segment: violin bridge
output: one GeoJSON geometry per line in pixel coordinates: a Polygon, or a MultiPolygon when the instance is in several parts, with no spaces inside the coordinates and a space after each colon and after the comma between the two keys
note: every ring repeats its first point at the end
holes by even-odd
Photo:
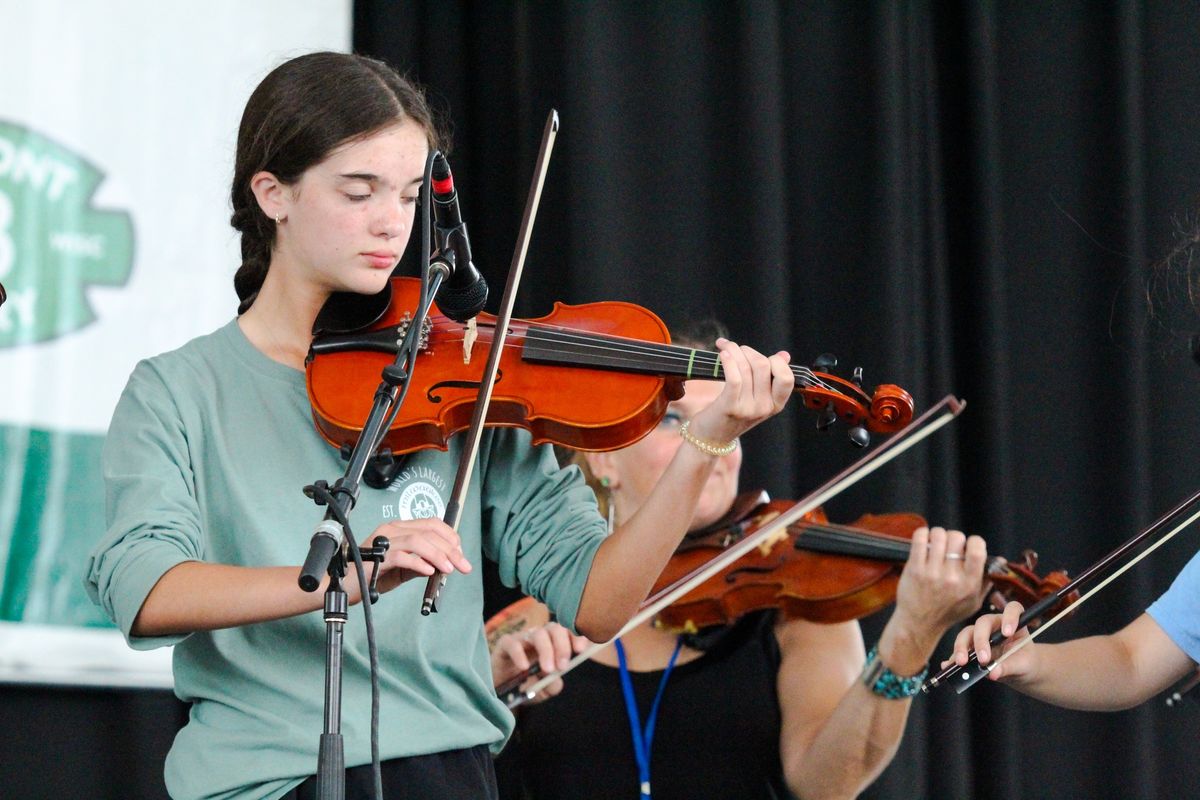
{"type": "Polygon", "coordinates": [[[478,335],[475,317],[467,321],[464,331],[463,346],[463,361],[464,365],[469,365],[471,361],[472,350],[478,335]]]}
{"type": "MultiPolygon", "coordinates": [[[[778,542],[789,539],[788,532],[784,529],[765,539],[756,546],[763,557],[767,556],[778,542]]],[[[754,520],[754,528],[760,528],[765,527],[769,522],[781,514],[777,511],[769,511],[758,516],[754,520]]]]}
{"type": "Polygon", "coordinates": [[[790,539],[787,529],[782,529],[759,544],[760,551],[765,558],[774,548],[776,544],[786,541],[790,539]]]}

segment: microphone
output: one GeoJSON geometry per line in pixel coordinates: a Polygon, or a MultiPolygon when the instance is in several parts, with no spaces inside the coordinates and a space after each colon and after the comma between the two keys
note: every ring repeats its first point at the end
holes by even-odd
{"type": "Polygon", "coordinates": [[[431,187],[435,220],[435,237],[438,250],[448,261],[453,271],[440,288],[436,300],[442,312],[455,321],[465,322],[483,310],[488,294],[487,282],[473,265],[466,225],[462,220],[451,171],[445,156],[438,151],[433,158],[431,187]]]}

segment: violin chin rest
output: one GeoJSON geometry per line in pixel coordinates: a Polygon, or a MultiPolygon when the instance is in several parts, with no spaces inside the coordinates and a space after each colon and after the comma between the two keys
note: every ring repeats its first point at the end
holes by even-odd
{"type": "Polygon", "coordinates": [[[392,290],[390,283],[380,292],[372,295],[366,295],[349,292],[334,292],[327,300],[314,322],[312,331],[314,336],[347,333],[360,330],[373,324],[382,318],[390,306],[392,297],[392,290]]]}

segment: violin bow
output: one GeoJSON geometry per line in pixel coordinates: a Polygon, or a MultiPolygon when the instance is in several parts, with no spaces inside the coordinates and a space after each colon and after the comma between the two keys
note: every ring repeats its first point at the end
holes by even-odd
{"type": "MultiPolygon", "coordinates": [[[[552,109],[548,115],[535,165],[530,192],[522,221],[499,312],[495,322],[495,332],[481,381],[470,425],[466,432],[467,443],[461,451],[458,472],[444,519],[447,525],[457,531],[461,518],[463,505],[478,452],[502,352],[516,299],[516,292],[523,269],[531,233],[536,216],[552,149],[559,126],[558,112],[552,109]]],[[[446,582],[447,575],[436,570],[428,579],[420,613],[425,616],[437,611],[437,600],[446,582]]]]}
{"type": "MultiPolygon", "coordinates": [[[[732,546],[727,550],[675,584],[660,591],[652,601],[646,603],[614,636],[614,640],[634,629],[748,552],[785,530],[808,513],[894,459],[957,417],[966,406],[965,402],[948,395],[875,450],[865,455],[760,529],[732,546]]],[[[523,692],[515,694],[506,703],[513,708],[532,698],[554,681],[612,643],[611,641],[595,643],[574,656],[564,669],[545,675],[523,692]]]]}
{"type": "MultiPolygon", "coordinates": [[[[1184,529],[1200,518],[1200,509],[1196,509],[1182,521],[1155,542],[1047,621],[1005,650],[1003,654],[986,667],[981,667],[976,660],[977,655],[972,648],[967,665],[951,665],[922,685],[922,691],[926,693],[958,675],[955,685],[956,693],[963,693],[1012,655],[1019,651],[1088,599],[1184,529]]],[[[1052,594],[1045,597],[1022,614],[1017,627],[1018,632],[1043,612],[1090,580],[1145,541],[1159,532],[1200,502],[1200,491],[1197,491],[1139,533],[1085,570],[1076,578],[1052,594]]],[[[1006,638],[997,630],[989,641],[994,647],[1006,638]]]]}

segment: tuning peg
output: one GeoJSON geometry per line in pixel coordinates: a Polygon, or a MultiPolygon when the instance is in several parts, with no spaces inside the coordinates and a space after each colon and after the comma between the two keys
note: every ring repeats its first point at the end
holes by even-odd
{"type": "Polygon", "coordinates": [[[827,368],[836,366],[838,362],[837,358],[833,354],[827,353],[822,353],[814,361],[812,365],[813,369],[824,370],[827,368]]]}
{"type": "Polygon", "coordinates": [[[869,445],[870,441],[870,435],[865,427],[858,425],[849,429],[848,433],[851,443],[858,447],[863,448],[869,445]]]}
{"type": "Polygon", "coordinates": [[[860,366],[856,366],[852,372],[851,381],[860,388],[862,387],[863,373],[863,368],[860,366]]]}
{"type": "Polygon", "coordinates": [[[827,431],[837,420],[837,414],[831,401],[819,412],[816,425],[818,431],[827,431]]]}

